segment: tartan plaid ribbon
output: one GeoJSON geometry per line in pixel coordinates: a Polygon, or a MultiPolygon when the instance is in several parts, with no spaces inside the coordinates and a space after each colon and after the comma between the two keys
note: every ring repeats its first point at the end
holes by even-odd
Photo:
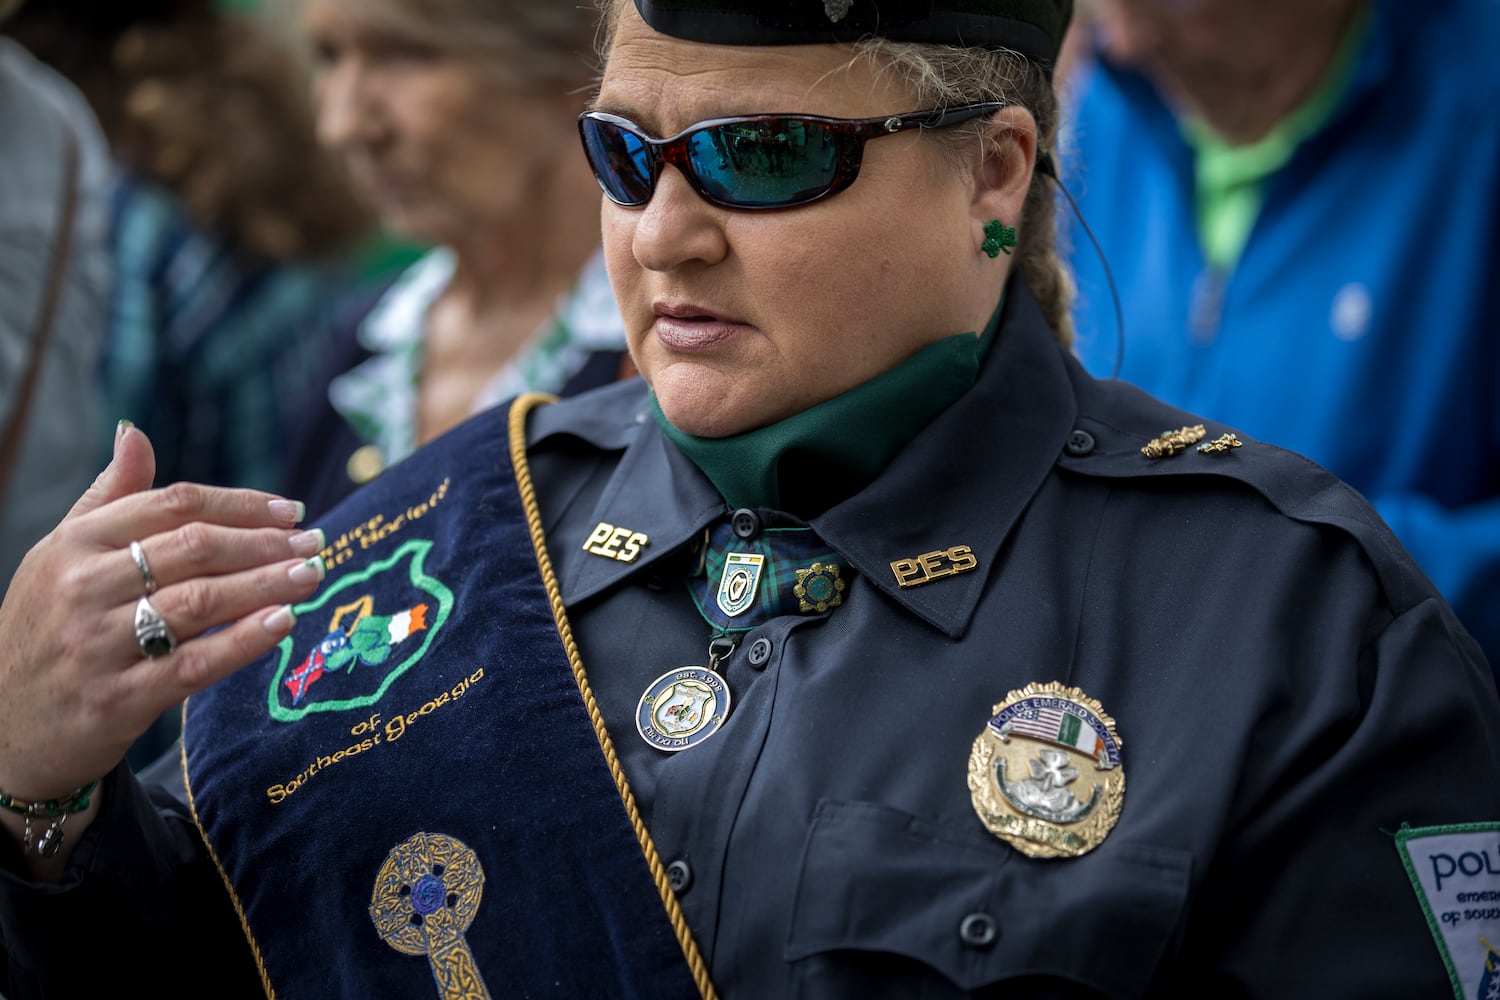
{"type": "MultiPolygon", "coordinates": [[[[701,616],[720,634],[746,632],[778,616],[791,614],[812,615],[825,613],[840,604],[851,573],[837,552],[829,548],[810,527],[768,527],[753,539],[739,538],[727,519],[708,530],[706,553],[698,572],[685,581],[701,616]],[[720,599],[731,555],[761,557],[757,572],[752,570],[754,595],[738,602],[720,599]],[[744,602],[744,608],[731,616],[725,609],[724,602],[733,608],[744,602]]],[[[750,565],[741,559],[738,566],[750,565]]]]}

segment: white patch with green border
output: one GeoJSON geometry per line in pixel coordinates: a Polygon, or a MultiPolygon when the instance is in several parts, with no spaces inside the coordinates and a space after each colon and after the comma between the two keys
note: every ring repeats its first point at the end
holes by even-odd
{"type": "Polygon", "coordinates": [[[1446,965],[1457,1000],[1500,1000],[1500,822],[1414,828],[1403,825],[1396,835],[1396,845],[1446,965]]]}

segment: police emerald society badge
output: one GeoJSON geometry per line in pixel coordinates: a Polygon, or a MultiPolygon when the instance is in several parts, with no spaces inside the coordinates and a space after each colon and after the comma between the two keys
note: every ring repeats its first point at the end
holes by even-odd
{"type": "Polygon", "coordinates": [[[722,634],[710,640],[708,666],[681,666],[661,675],[648,686],[637,705],[636,720],[638,732],[647,743],[660,750],[674,752],[694,747],[719,731],[730,711],[731,693],[720,671],[722,661],[734,652],[736,642],[722,634]]]}
{"type": "Polygon", "coordinates": [[[1098,847],[1116,823],[1122,804],[1125,781],[1121,757],[1121,742],[1112,719],[1104,713],[1101,705],[1078,689],[1051,682],[1008,693],[973,744],[967,777],[973,806],[987,830],[1033,858],[1074,857],[1098,847]]]}
{"type": "Polygon", "coordinates": [[[714,669],[697,666],[685,666],[668,672],[651,683],[638,702],[636,717],[638,731],[645,741],[660,750],[674,752],[690,748],[705,740],[721,727],[730,707],[730,693],[723,679],[714,669]]]}

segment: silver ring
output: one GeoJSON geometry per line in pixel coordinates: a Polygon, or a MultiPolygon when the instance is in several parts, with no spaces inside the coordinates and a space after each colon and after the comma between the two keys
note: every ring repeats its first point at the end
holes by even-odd
{"type": "Polygon", "coordinates": [[[143,596],[138,600],[135,611],[134,626],[137,642],[143,654],[149,658],[156,658],[168,655],[176,648],[177,642],[175,635],[157,610],[151,603],[148,598],[143,596]]]}
{"type": "Polygon", "coordinates": [[[145,593],[148,597],[156,591],[157,585],[145,557],[142,547],[138,541],[132,540],[129,546],[130,553],[144,581],[145,587],[145,593]]]}

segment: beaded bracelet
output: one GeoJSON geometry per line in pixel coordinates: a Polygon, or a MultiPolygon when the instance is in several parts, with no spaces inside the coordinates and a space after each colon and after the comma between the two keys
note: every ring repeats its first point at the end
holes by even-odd
{"type": "Polygon", "coordinates": [[[0,807],[24,817],[23,854],[30,854],[34,848],[43,858],[55,857],[63,842],[62,827],[69,815],[89,808],[92,793],[99,787],[99,780],[95,780],[57,799],[26,802],[0,790],[0,807]],[[46,819],[51,821],[39,837],[33,840],[32,818],[46,819]]]}

